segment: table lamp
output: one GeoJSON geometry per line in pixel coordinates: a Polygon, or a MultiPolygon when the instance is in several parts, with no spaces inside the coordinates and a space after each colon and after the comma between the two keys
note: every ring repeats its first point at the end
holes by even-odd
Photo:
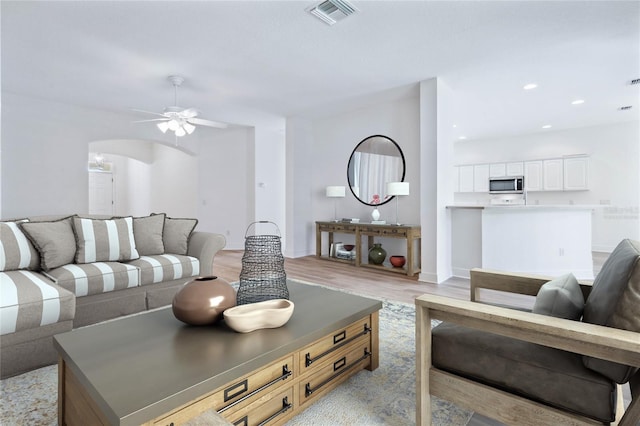
{"type": "Polygon", "coordinates": [[[330,198],[334,198],[334,222],[338,222],[337,213],[337,198],[345,198],[345,186],[326,186],[326,197],[330,198]]]}
{"type": "Polygon", "coordinates": [[[398,220],[398,196],[405,196],[409,195],[409,182],[388,182],[386,188],[387,196],[396,196],[396,225],[401,225],[398,220]]]}

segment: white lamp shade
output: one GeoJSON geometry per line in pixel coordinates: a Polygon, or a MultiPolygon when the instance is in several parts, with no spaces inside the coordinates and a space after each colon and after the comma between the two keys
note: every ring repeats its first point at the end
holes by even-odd
{"type": "Polygon", "coordinates": [[[164,133],[166,133],[169,127],[168,124],[168,122],[165,121],[157,123],[157,127],[164,133]]]}
{"type": "Polygon", "coordinates": [[[192,134],[195,129],[195,126],[187,122],[184,122],[183,125],[184,130],[189,134],[192,134]]]}
{"type": "Polygon", "coordinates": [[[327,186],[326,189],[326,197],[345,197],[345,186],[327,186]]]}
{"type": "Polygon", "coordinates": [[[386,187],[387,191],[387,195],[392,196],[404,196],[409,195],[410,191],[409,190],[409,182],[388,182],[386,187]]]}

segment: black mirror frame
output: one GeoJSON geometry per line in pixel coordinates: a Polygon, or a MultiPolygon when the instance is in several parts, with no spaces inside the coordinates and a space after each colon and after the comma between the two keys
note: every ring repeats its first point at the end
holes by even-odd
{"type": "Polygon", "coordinates": [[[359,198],[353,191],[351,182],[349,178],[349,173],[350,165],[355,153],[360,145],[361,145],[371,138],[375,138],[377,137],[386,139],[394,144],[400,154],[402,161],[402,174],[401,181],[405,181],[404,180],[406,173],[406,163],[403,151],[395,140],[387,136],[378,134],[376,135],[372,135],[365,138],[356,145],[351,154],[347,166],[347,180],[350,191],[355,198],[360,202],[365,205],[375,207],[383,205],[388,203],[396,197],[394,196],[389,197],[388,199],[376,204],[372,203],[368,203],[359,198]]]}

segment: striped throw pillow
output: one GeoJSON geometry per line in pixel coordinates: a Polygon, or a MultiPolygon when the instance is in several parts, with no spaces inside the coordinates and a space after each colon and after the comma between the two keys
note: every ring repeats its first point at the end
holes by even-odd
{"type": "Polygon", "coordinates": [[[74,217],[74,225],[76,237],[77,249],[75,261],[80,264],[97,262],[131,260],[139,258],[139,255],[135,245],[135,241],[133,233],[133,221],[132,217],[104,220],[91,219],[74,217]]]}
{"type": "Polygon", "coordinates": [[[6,271],[26,269],[35,270],[39,270],[40,259],[38,253],[35,248],[18,226],[17,222],[2,222],[0,225],[0,272],[6,271]]]}

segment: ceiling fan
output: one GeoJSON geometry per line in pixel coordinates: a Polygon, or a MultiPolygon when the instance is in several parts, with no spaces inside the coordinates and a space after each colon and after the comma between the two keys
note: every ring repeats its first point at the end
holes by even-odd
{"type": "Polygon", "coordinates": [[[176,137],[180,137],[188,134],[192,134],[197,126],[205,126],[219,128],[227,128],[228,124],[220,122],[203,119],[198,117],[199,111],[195,108],[184,108],[177,105],[177,90],[184,81],[184,77],[174,75],[168,77],[174,88],[174,105],[164,108],[162,113],[153,112],[144,110],[132,109],[135,111],[162,117],[158,118],[136,121],[136,123],[145,122],[157,122],[157,126],[164,134],[169,130],[174,132],[176,137]]]}

